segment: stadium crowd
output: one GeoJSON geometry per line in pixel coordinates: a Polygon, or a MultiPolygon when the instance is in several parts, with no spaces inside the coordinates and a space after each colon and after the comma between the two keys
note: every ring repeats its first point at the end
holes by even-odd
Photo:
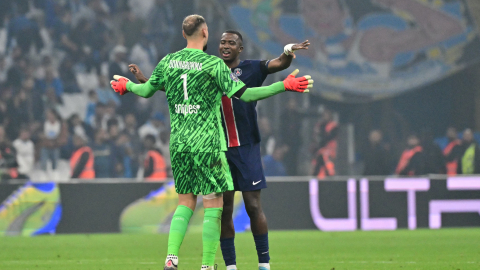
{"type": "MultiPolygon", "coordinates": [[[[175,29],[185,15],[193,13],[193,0],[188,3],[169,0],[18,0],[0,2],[0,170],[2,179],[28,179],[37,171],[46,179],[61,180],[65,175],[56,175],[62,160],[69,160],[69,178],[132,178],[158,180],[171,176],[169,169],[169,121],[164,98],[160,95],[155,99],[144,99],[131,94],[119,98],[110,88],[109,80],[115,73],[135,80],[128,68],[128,63],[136,63],[145,74],[150,74],[160,59],[169,52],[181,49],[185,43],[175,29]]],[[[470,129],[464,132],[462,142],[457,138],[455,130],[449,129],[447,143],[435,143],[431,134],[411,135],[408,140],[408,146],[399,159],[394,158],[387,143],[383,141],[381,131],[375,130],[370,135],[370,143],[362,155],[365,165],[364,175],[417,175],[429,173],[480,173],[480,158],[474,158],[480,152],[470,129]]],[[[266,176],[298,175],[299,160],[294,153],[300,153],[302,141],[298,139],[302,115],[294,99],[290,99],[285,107],[277,133],[267,117],[259,117],[259,124],[262,135],[262,150],[266,176]]],[[[310,173],[320,178],[335,175],[339,127],[331,111],[325,110],[315,125],[310,145],[312,160],[310,173]]]]}
{"type": "Polygon", "coordinates": [[[144,176],[165,177],[165,168],[168,162],[168,127],[168,121],[165,117],[166,111],[156,111],[152,108],[162,100],[146,100],[130,95],[120,99],[110,88],[109,80],[115,73],[134,79],[127,67],[128,62],[134,62],[147,74],[151,73],[161,57],[172,50],[181,48],[184,42],[177,42],[179,48],[172,46],[178,39],[172,26],[191,11],[182,4],[169,0],[74,0],[68,1],[46,0],[0,1],[0,133],[2,178],[27,178],[36,170],[47,172],[46,178],[65,177],[56,175],[60,160],[71,160],[71,177],[88,178],[93,175],[84,171],[93,171],[96,177],[111,177],[135,178],[139,168],[145,168],[144,176]],[[181,18],[173,18],[173,10],[181,18]]]}

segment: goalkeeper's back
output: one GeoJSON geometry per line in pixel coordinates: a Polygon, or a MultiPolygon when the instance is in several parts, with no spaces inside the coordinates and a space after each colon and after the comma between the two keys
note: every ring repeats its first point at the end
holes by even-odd
{"type": "Polygon", "coordinates": [[[186,48],[180,51],[168,55],[158,64],[149,81],[151,85],[158,89],[164,87],[166,92],[171,120],[170,152],[212,152],[227,151],[226,143],[221,122],[221,98],[224,92],[229,98],[237,91],[245,86],[235,75],[231,74],[230,70],[220,58],[209,55],[200,50],[186,48]]]}

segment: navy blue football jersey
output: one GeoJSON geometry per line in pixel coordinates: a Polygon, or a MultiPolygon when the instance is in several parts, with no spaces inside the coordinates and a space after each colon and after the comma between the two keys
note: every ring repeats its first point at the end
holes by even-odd
{"type": "MultiPolygon", "coordinates": [[[[242,145],[260,142],[260,134],[258,128],[256,106],[257,102],[251,102],[247,103],[235,98],[231,98],[231,99],[224,95],[222,98],[222,122],[227,140],[227,147],[237,147],[242,145]]],[[[232,72],[249,88],[262,86],[262,85],[268,74],[268,61],[264,60],[247,60],[241,61],[238,66],[232,69],[232,72]]]]}

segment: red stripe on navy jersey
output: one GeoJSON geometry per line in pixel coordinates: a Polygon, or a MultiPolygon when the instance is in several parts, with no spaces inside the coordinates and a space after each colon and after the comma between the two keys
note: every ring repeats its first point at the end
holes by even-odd
{"type": "Polygon", "coordinates": [[[228,141],[228,147],[236,147],[240,146],[240,143],[233,109],[233,103],[231,99],[226,96],[222,96],[222,109],[225,122],[226,129],[228,141]]]}

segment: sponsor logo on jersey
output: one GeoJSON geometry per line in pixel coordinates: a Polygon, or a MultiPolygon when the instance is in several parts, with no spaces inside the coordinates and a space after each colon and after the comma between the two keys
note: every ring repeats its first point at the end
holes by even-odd
{"type": "Polygon", "coordinates": [[[234,74],[238,77],[242,75],[242,69],[238,68],[237,67],[234,71],[234,74]]]}
{"type": "Polygon", "coordinates": [[[240,81],[238,77],[233,73],[230,73],[230,77],[233,81],[238,82],[240,81]]]}
{"type": "Polygon", "coordinates": [[[192,62],[180,61],[174,60],[170,60],[169,67],[170,68],[174,68],[190,70],[194,70],[201,71],[202,69],[202,63],[192,62]]]}
{"type": "Polygon", "coordinates": [[[189,114],[197,114],[199,109],[200,109],[200,105],[196,105],[180,104],[175,104],[175,113],[180,114],[188,115],[189,114]]]}

